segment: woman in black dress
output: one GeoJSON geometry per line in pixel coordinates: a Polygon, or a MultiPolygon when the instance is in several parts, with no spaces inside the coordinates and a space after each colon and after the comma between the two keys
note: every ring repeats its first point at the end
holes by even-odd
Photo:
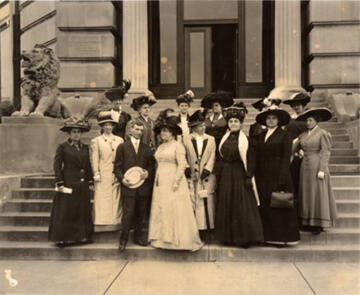
{"type": "Polygon", "coordinates": [[[255,184],[253,177],[255,162],[255,156],[253,148],[249,143],[247,137],[241,129],[242,123],[245,117],[246,109],[244,105],[240,103],[228,109],[226,117],[229,129],[220,142],[219,148],[222,164],[222,168],[219,175],[216,209],[215,224],[215,237],[223,244],[240,246],[247,248],[251,243],[263,241],[263,233],[261,221],[258,209],[258,202],[255,184]]]}
{"type": "Polygon", "coordinates": [[[90,126],[85,121],[71,118],[65,121],[63,127],[59,130],[69,133],[69,139],[58,146],[56,153],[54,163],[55,180],[56,190],[52,208],[49,229],[49,240],[54,241],[58,247],[62,248],[67,245],[75,243],[85,243],[91,241],[91,235],[93,231],[92,216],[92,209],[90,201],[90,188],[93,189],[93,178],[89,155],[89,147],[80,141],[81,133],[89,130],[90,126]]]}
{"type": "Polygon", "coordinates": [[[297,218],[297,214],[295,208],[274,208],[270,207],[271,196],[272,192],[276,192],[283,191],[292,192],[292,185],[290,171],[291,141],[287,132],[280,127],[285,125],[289,122],[290,118],[289,114],[275,105],[271,105],[268,109],[257,115],[256,120],[259,123],[267,126],[267,131],[258,136],[256,142],[256,162],[255,177],[260,200],[260,213],[263,225],[265,242],[271,244],[284,245],[299,241],[300,238],[297,218]]]}

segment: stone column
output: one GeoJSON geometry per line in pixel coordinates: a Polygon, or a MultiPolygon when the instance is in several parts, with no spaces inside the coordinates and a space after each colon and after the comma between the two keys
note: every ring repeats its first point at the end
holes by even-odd
{"type": "Polygon", "coordinates": [[[275,4],[275,89],[270,93],[280,97],[277,98],[287,99],[293,92],[304,91],[301,86],[301,13],[300,0],[293,0],[291,1],[276,1],[275,4]]]}
{"type": "Polygon", "coordinates": [[[148,27],[147,0],[129,0],[123,2],[123,79],[130,79],[132,83],[129,93],[132,98],[139,95],[148,94],[148,35],[148,27]]]}

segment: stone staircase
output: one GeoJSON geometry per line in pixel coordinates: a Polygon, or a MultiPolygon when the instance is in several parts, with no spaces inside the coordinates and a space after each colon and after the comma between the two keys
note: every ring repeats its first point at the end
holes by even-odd
{"type": "MultiPolygon", "coordinates": [[[[12,191],[12,196],[0,211],[0,259],[82,260],[121,259],[151,259],[183,261],[323,261],[352,262],[360,260],[360,164],[357,150],[353,148],[353,144],[343,125],[334,118],[330,122],[321,123],[322,127],[331,132],[333,139],[333,146],[330,163],[331,178],[339,213],[339,218],[335,228],[330,229],[318,236],[314,236],[310,233],[302,232],[300,245],[292,247],[279,249],[266,247],[255,247],[247,249],[243,249],[232,247],[224,247],[214,242],[195,253],[190,253],[183,251],[169,251],[157,250],[150,247],[140,247],[129,242],[128,249],[124,254],[117,251],[118,232],[106,233],[95,233],[92,244],[59,249],[47,240],[47,232],[53,195],[54,179],[51,175],[42,175],[21,178],[21,188],[12,191]]],[[[157,107],[152,110],[154,114],[166,107],[177,108],[174,102],[160,101],[157,107]]],[[[257,112],[250,106],[248,115],[244,125],[245,130],[253,122],[257,112]]],[[[85,141],[98,134],[99,130],[95,125],[93,129],[88,135],[85,141]]],[[[323,106],[325,101],[315,101],[310,105],[323,106]]],[[[255,99],[245,99],[246,104],[250,105],[255,99]]],[[[195,101],[195,109],[199,102],[195,101]]]]}

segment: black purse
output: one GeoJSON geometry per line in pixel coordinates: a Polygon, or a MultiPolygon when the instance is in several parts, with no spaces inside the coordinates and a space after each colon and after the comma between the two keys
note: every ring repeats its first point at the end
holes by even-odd
{"type": "Polygon", "coordinates": [[[294,197],[292,193],[284,192],[272,192],[271,196],[270,205],[271,208],[294,208],[294,197]]]}

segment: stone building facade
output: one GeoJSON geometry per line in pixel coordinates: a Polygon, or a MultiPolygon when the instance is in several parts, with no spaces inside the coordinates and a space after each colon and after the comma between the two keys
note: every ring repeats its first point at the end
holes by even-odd
{"type": "Polygon", "coordinates": [[[360,83],[360,1],[326,1],[318,0],[302,1],[298,0],[280,1],[254,0],[249,1],[235,0],[165,0],[91,1],[0,1],[0,100],[12,100],[15,105],[19,105],[21,72],[20,65],[21,50],[31,49],[37,43],[46,44],[55,50],[61,62],[61,76],[59,87],[65,96],[78,92],[98,95],[124,78],[132,79],[131,93],[135,95],[151,90],[157,98],[172,98],[186,89],[192,88],[199,98],[209,91],[220,89],[232,91],[236,97],[261,97],[267,95],[273,88],[294,89],[306,88],[316,95],[328,95],[334,92],[357,91],[360,83]]]}

